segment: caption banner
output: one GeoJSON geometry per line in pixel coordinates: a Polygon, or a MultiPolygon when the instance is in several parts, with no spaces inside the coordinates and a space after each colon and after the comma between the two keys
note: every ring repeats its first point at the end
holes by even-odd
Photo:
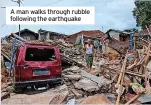
{"type": "Polygon", "coordinates": [[[93,7],[6,7],[6,24],[42,24],[40,25],[45,24],[94,24],[95,22],[95,8],[93,7]]]}

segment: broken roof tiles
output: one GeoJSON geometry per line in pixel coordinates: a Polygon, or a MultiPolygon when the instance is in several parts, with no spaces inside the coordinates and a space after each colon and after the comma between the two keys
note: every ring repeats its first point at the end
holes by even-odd
{"type": "Polygon", "coordinates": [[[67,37],[71,38],[75,38],[79,35],[83,35],[91,37],[99,37],[104,36],[104,33],[102,31],[98,30],[94,30],[84,31],[85,30],[78,32],[67,37]]]}

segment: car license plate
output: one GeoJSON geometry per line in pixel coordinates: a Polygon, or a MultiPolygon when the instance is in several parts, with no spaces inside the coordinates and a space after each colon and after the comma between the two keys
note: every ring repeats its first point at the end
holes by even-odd
{"type": "Polygon", "coordinates": [[[50,74],[48,69],[34,69],[33,71],[33,75],[38,76],[45,75],[49,75],[50,74]]]}

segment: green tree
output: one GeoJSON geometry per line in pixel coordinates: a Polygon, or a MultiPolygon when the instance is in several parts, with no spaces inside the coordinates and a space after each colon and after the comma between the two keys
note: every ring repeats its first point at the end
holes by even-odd
{"type": "Polygon", "coordinates": [[[135,0],[135,2],[134,2],[136,7],[135,7],[133,11],[133,15],[136,19],[137,26],[141,26],[143,30],[144,28],[145,30],[146,26],[148,27],[151,23],[151,1],[139,0],[135,0]]]}

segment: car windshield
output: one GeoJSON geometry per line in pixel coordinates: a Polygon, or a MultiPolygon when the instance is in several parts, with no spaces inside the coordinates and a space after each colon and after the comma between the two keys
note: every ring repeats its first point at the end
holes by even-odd
{"type": "Polygon", "coordinates": [[[46,48],[48,49],[44,48],[27,48],[25,57],[25,61],[55,61],[56,59],[55,53],[54,49],[50,49],[46,48]]]}

